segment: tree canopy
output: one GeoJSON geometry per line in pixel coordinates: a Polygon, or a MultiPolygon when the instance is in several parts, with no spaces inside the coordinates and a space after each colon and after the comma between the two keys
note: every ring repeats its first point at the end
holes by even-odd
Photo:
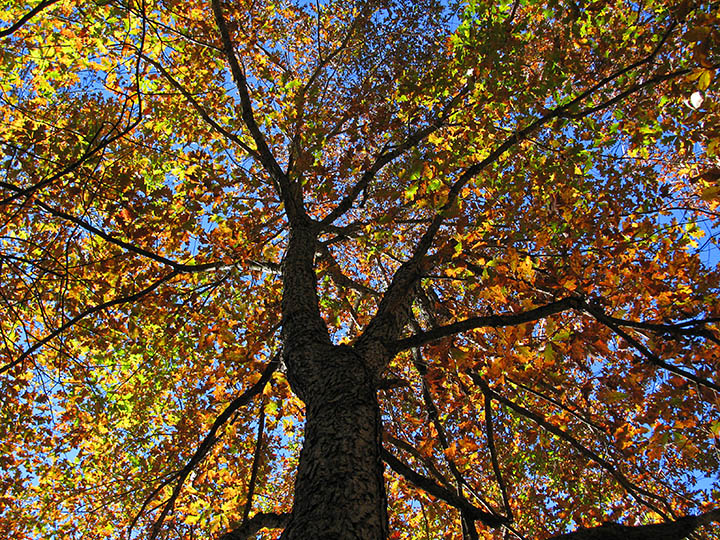
{"type": "Polygon", "coordinates": [[[720,106],[715,88],[720,60],[720,11],[717,3],[669,0],[234,0],[39,0],[0,0],[0,219],[0,534],[9,539],[139,538],[280,538],[447,539],[720,538],[712,523],[720,519],[720,274],[717,231],[720,224],[720,106]]]}

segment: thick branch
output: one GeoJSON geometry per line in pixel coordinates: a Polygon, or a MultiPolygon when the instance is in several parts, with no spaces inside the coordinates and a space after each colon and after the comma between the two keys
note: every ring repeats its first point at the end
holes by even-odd
{"type": "Polygon", "coordinates": [[[486,327],[495,328],[518,325],[534,321],[577,307],[578,303],[577,299],[569,297],[527,311],[513,314],[493,315],[473,317],[451,324],[437,327],[427,331],[417,333],[410,337],[402,339],[388,345],[389,349],[394,353],[414,347],[418,347],[427,343],[473,329],[486,327]]]}
{"type": "Polygon", "coordinates": [[[444,488],[413,470],[385,449],[382,450],[382,458],[392,469],[414,485],[431,495],[440,499],[460,510],[464,511],[467,515],[473,519],[481,522],[488,527],[496,528],[505,524],[508,520],[503,516],[494,514],[481,510],[474,506],[464,498],[444,488]]]}
{"type": "Polygon", "coordinates": [[[685,516],[673,521],[656,524],[637,526],[626,526],[608,522],[598,527],[580,529],[573,532],[554,536],[547,540],[680,540],[686,538],[701,526],[713,522],[720,521],[720,509],[716,509],[709,512],[695,516],[685,516]]]}
{"type": "Polygon", "coordinates": [[[393,310],[401,314],[412,297],[412,290],[416,285],[420,275],[418,268],[432,246],[436,235],[457,202],[463,188],[487,167],[494,163],[509,149],[528,138],[532,133],[555,119],[565,116],[568,112],[611,82],[632,70],[652,62],[659,53],[677,23],[673,23],[655,49],[647,56],[621,69],[602,79],[566,103],[549,110],[523,128],[517,130],[491,151],[485,159],[467,168],[452,185],[448,193],[447,201],[438,212],[417,244],[410,259],[398,269],[385,296],[393,299],[386,303],[382,302],[376,316],[368,327],[372,332],[368,335],[367,340],[386,338],[393,333],[382,328],[388,326],[396,332],[401,315],[393,314],[393,310]]]}
{"type": "Polygon", "coordinates": [[[264,528],[278,529],[286,526],[291,516],[291,513],[259,513],[237,528],[222,535],[218,540],[247,540],[255,537],[258,531],[264,528]]]}
{"type": "Polygon", "coordinates": [[[323,260],[327,261],[328,267],[324,270],[331,278],[336,285],[341,288],[345,288],[354,290],[364,295],[369,295],[375,297],[379,296],[379,293],[373,289],[361,283],[355,281],[345,275],[339,265],[339,264],[325,244],[318,243],[318,250],[323,260]]]}

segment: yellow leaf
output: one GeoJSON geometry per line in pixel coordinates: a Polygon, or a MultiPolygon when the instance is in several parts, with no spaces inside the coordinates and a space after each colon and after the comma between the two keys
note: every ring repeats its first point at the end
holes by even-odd
{"type": "Polygon", "coordinates": [[[700,196],[702,200],[707,201],[715,200],[720,198],[720,186],[714,186],[703,189],[701,192],[700,196]]]}
{"type": "Polygon", "coordinates": [[[544,354],[544,362],[546,365],[554,363],[555,355],[555,353],[553,347],[549,344],[545,347],[544,354]]]}
{"type": "Polygon", "coordinates": [[[713,73],[710,69],[705,69],[698,79],[698,88],[701,90],[706,90],[710,85],[712,78],[713,73]]]}

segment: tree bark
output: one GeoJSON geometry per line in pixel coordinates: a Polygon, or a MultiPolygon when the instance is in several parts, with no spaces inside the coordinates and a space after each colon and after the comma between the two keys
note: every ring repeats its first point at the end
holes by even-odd
{"type": "Polygon", "coordinates": [[[314,263],[317,230],[310,222],[299,222],[292,225],[287,249],[282,263],[283,285],[283,352],[282,356],[292,390],[306,405],[305,435],[295,482],[294,501],[290,520],[281,537],[285,540],[315,539],[338,540],[350,539],[381,540],[387,537],[387,510],[381,454],[381,420],[375,387],[376,375],[362,355],[352,347],[333,345],[319,310],[314,263]]]}
{"type": "Polygon", "coordinates": [[[314,376],[309,377],[306,369],[303,383],[304,393],[307,397],[305,435],[295,486],[295,496],[291,519],[282,536],[282,540],[305,540],[309,539],[342,540],[346,539],[381,540],[387,537],[386,499],[381,456],[381,419],[372,376],[361,357],[353,348],[345,346],[329,346],[316,349],[309,363],[315,366],[314,376]]]}

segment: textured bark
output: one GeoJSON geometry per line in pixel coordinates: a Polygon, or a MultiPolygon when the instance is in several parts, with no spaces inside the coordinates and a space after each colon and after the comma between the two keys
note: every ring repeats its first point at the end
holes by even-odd
{"type": "Polygon", "coordinates": [[[361,356],[351,348],[330,346],[315,351],[316,356],[309,361],[319,368],[312,377],[303,381],[307,397],[305,435],[295,486],[295,497],[291,519],[282,536],[282,540],[315,539],[350,539],[379,540],[387,537],[386,501],[381,456],[381,436],[380,415],[371,374],[367,369],[361,356]]]}
{"type": "Polygon", "coordinates": [[[282,540],[311,539],[347,539],[380,540],[387,537],[386,502],[381,454],[381,421],[376,395],[375,374],[356,350],[347,346],[333,346],[319,311],[314,264],[316,233],[311,223],[293,226],[282,265],[283,279],[283,359],[292,389],[306,404],[305,436],[295,483],[294,501],[290,520],[282,535],[282,540]]]}

